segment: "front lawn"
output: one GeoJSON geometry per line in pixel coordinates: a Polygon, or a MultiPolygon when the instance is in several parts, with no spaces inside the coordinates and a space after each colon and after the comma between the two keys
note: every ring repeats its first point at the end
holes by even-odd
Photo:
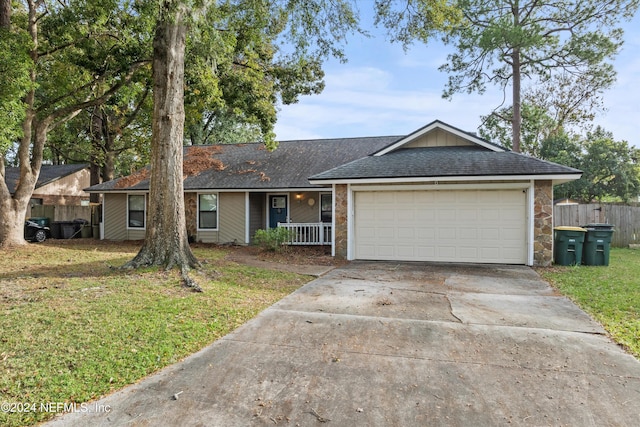
{"type": "Polygon", "coordinates": [[[631,353],[640,359],[640,250],[612,248],[610,252],[610,266],[577,266],[544,268],[538,269],[543,278],[551,283],[601,323],[614,339],[631,353]]]}
{"type": "Polygon", "coordinates": [[[194,274],[205,293],[195,293],[181,286],[179,272],[167,272],[153,268],[133,271],[122,271],[111,267],[122,265],[136,254],[139,246],[128,243],[116,244],[81,238],[77,240],[48,241],[43,244],[31,244],[17,249],[0,251],[0,321],[0,426],[29,425],[49,418],[64,408],[63,403],[80,403],[95,399],[136,381],[195,352],[241,325],[267,307],[309,281],[311,277],[244,266],[225,261],[226,250],[210,247],[198,247],[194,251],[203,264],[203,272],[194,274]]]}

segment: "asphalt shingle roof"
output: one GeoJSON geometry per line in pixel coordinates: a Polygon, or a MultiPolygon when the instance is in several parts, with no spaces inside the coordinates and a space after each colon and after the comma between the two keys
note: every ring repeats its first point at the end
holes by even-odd
{"type": "MultiPolygon", "coordinates": [[[[186,177],[184,184],[184,190],[215,189],[266,189],[303,188],[318,188],[307,181],[309,176],[331,169],[348,162],[368,156],[396,141],[403,136],[373,137],[292,141],[281,141],[277,149],[271,152],[267,151],[262,144],[222,144],[211,146],[193,146],[199,151],[209,148],[214,158],[218,161],[217,165],[186,177]]],[[[126,177],[89,187],[86,191],[96,192],[134,190],[149,190],[149,179],[135,180],[126,177]]],[[[185,161],[188,162],[189,152],[192,147],[185,147],[185,161]]]]}
{"type": "Polygon", "coordinates": [[[508,176],[533,175],[578,174],[582,171],[510,151],[502,152],[497,152],[478,146],[458,146],[456,147],[433,147],[400,149],[381,156],[368,156],[309,177],[313,180],[365,179],[382,178],[445,177],[474,176],[508,176]]]}
{"type": "MultiPolygon", "coordinates": [[[[75,173],[88,167],[88,164],[68,164],[64,165],[42,165],[36,185],[36,189],[62,178],[75,173]]],[[[17,183],[20,177],[20,169],[17,167],[7,167],[5,170],[5,181],[10,193],[13,194],[17,183]]]]}

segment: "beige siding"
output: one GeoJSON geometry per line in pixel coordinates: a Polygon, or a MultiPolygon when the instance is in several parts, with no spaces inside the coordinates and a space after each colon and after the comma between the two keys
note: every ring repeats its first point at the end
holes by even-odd
{"type": "Polygon", "coordinates": [[[104,215],[103,219],[104,223],[104,238],[108,240],[128,240],[126,223],[127,219],[127,194],[105,194],[103,199],[104,205],[104,215]]]}
{"type": "Polygon", "coordinates": [[[264,229],[266,226],[266,193],[250,193],[250,242],[253,237],[258,229],[264,229]]]}
{"type": "Polygon", "coordinates": [[[90,174],[89,169],[84,169],[73,174],[64,177],[42,186],[34,191],[33,198],[43,198],[43,204],[72,205],[80,205],[81,200],[89,200],[89,194],[82,190],[90,186],[90,174]]]}
{"type": "Polygon", "coordinates": [[[234,242],[238,244],[245,244],[245,231],[246,227],[245,214],[245,193],[219,193],[218,200],[218,231],[198,231],[197,240],[206,243],[227,243],[234,242]]]}
{"type": "Polygon", "coordinates": [[[475,144],[465,139],[440,129],[436,129],[430,132],[429,132],[408,144],[404,146],[408,148],[427,147],[456,146],[474,146],[475,144]]]}
{"type": "MultiPolygon", "coordinates": [[[[127,194],[104,194],[104,239],[109,240],[143,240],[145,237],[145,229],[131,229],[127,228],[127,194]]],[[[147,210],[148,208],[148,198],[147,200],[147,210]]]]}
{"type": "Polygon", "coordinates": [[[221,193],[219,211],[220,218],[219,223],[220,243],[234,242],[241,243],[245,243],[245,229],[246,225],[245,216],[245,193],[221,193]]]}
{"type": "Polygon", "coordinates": [[[320,222],[320,197],[318,192],[299,192],[290,194],[290,214],[291,222],[296,223],[315,223],[320,222]],[[313,203],[311,206],[308,202],[313,199],[313,203]]]}

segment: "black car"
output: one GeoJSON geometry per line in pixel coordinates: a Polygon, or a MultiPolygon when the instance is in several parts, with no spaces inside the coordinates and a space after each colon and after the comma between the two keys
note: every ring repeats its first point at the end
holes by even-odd
{"type": "Polygon", "coordinates": [[[51,232],[49,227],[43,226],[31,220],[25,221],[24,235],[25,239],[34,242],[42,242],[51,237],[51,232]]]}

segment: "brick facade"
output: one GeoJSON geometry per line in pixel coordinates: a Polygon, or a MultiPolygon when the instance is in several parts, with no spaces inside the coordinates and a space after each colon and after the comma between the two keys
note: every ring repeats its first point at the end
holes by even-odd
{"type": "Polygon", "coordinates": [[[185,212],[187,232],[187,236],[194,239],[197,235],[197,220],[198,216],[197,207],[197,193],[184,193],[185,212]]]}

